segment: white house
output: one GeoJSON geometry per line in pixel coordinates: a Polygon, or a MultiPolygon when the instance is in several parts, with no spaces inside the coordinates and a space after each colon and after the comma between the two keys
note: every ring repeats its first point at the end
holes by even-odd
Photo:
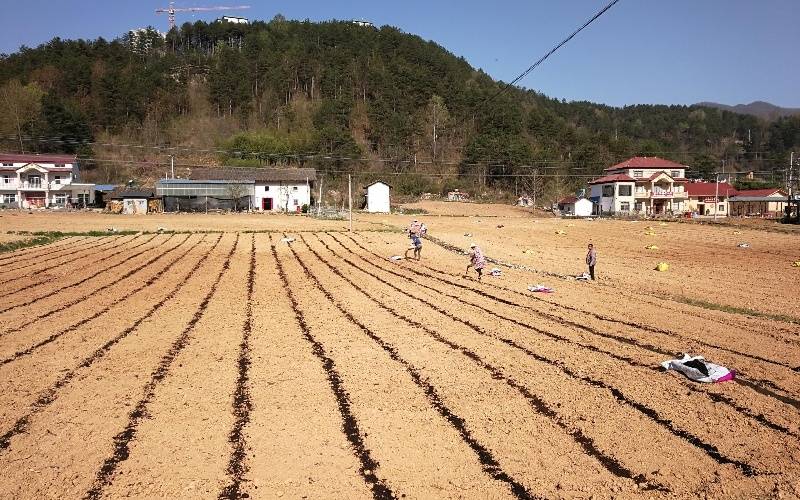
{"type": "Polygon", "coordinates": [[[600,213],[638,213],[648,215],[661,214],[685,211],[688,196],[684,186],[688,182],[685,176],[687,166],[657,157],[634,157],[606,169],[606,175],[590,182],[591,192],[591,200],[598,204],[600,213]]]}
{"type": "Polygon", "coordinates": [[[573,215],[579,217],[588,217],[593,214],[594,204],[591,200],[584,198],[578,198],[574,196],[570,196],[559,201],[558,206],[559,210],[564,214],[569,215],[573,215]]]}
{"type": "Polygon", "coordinates": [[[377,181],[365,187],[366,191],[366,197],[367,201],[366,206],[367,211],[373,213],[390,213],[390,194],[391,186],[381,181],[377,181]]]}
{"type": "Polygon", "coordinates": [[[84,207],[94,203],[95,184],[79,183],[79,166],[76,156],[23,154],[0,154],[0,206],[12,208],[84,207]]]}
{"type": "Polygon", "coordinates": [[[316,181],[316,170],[309,168],[223,168],[200,168],[192,169],[189,175],[192,185],[183,186],[179,192],[175,182],[164,181],[157,184],[157,191],[159,195],[167,197],[183,196],[196,200],[200,197],[210,197],[218,199],[247,199],[243,208],[251,208],[258,211],[289,212],[300,212],[304,205],[310,206],[312,190],[316,181]]]}

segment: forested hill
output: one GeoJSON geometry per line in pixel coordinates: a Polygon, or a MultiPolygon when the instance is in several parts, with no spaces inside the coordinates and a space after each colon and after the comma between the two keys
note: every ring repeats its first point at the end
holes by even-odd
{"type": "Polygon", "coordinates": [[[334,173],[348,170],[448,172],[482,176],[485,184],[508,182],[508,174],[531,172],[524,165],[567,176],[593,175],[613,162],[635,154],[656,154],[695,166],[694,174],[715,170],[724,158],[732,168],[762,170],[784,168],[789,149],[800,148],[800,117],[788,117],[769,123],[752,116],[703,107],[637,105],[617,108],[585,102],[564,102],[530,91],[511,89],[498,95],[502,85],[438,45],[392,27],[370,28],[347,22],[290,22],[279,16],[271,21],[248,24],[189,22],[162,38],[153,30],[113,41],[58,40],[0,57],[0,129],[4,150],[77,151],[84,157],[117,161],[91,163],[108,179],[130,175],[130,161],[164,161],[165,151],[106,145],[115,144],[182,146],[177,161],[187,163],[307,163],[334,173]],[[257,152],[259,161],[240,153],[257,152]],[[230,154],[202,150],[233,150],[230,154]]]}

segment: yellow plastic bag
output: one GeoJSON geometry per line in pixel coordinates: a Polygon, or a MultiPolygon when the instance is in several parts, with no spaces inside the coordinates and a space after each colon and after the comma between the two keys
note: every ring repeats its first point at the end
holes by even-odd
{"type": "Polygon", "coordinates": [[[660,272],[665,272],[669,270],[669,266],[667,263],[663,262],[659,262],[655,268],[655,270],[659,271],[660,272]]]}
{"type": "Polygon", "coordinates": [[[658,250],[659,248],[655,245],[649,245],[645,247],[645,249],[650,250],[658,250]]]}
{"type": "Polygon", "coordinates": [[[793,265],[791,266],[796,267],[800,268],[800,261],[796,261],[791,264],[793,265]]]}
{"type": "Polygon", "coordinates": [[[555,234],[560,235],[565,235],[566,233],[566,232],[562,230],[559,230],[555,231],[555,234]]]}
{"type": "Polygon", "coordinates": [[[648,236],[654,236],[657,234],[653,231],[646,231],[644,234],[648,236]]]}

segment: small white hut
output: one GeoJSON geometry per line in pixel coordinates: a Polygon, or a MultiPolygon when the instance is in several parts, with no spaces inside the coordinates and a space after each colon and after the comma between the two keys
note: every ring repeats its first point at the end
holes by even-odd
{"type": "Polygon", "coordinates": [[[365,187],[366,193],[366,208],[368,212],[375,213],[390,213],[390,194],[391,186],[381,181],[377,181],[365,187]]]}

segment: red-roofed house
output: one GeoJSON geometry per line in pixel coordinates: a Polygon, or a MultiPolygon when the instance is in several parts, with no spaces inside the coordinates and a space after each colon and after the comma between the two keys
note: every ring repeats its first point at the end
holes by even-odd
{"type": "Polygon", "coordinates": [[[94,202],[94,184],[78,183],[78,162],[75,156],[22,154],[0,154],[0,207],[19,208],[39,208],[58,206],[85,206],[94,202]]]}
{"type": "Polygon", "coordinates": [[[688,211],[696,212],[700,215],[708,215],[727,216],[729,212],[728,203],[729,198],[737,193],[735,188],[726,182],[719,183],[707,182],[691,182],[684,185],[688,196],[688,201],[686,207],[688,211]]]}
{"type": "Polygon", "coordinates": [[[601,213],[639,213],[649,215],[684,211],[686,208],[687,194],[683,188],[686,182],[685,173],[687,166],[657,157],[634,157],[606,169],[607,175],[590,182],[592,201],[598,204],[601,213]]]}

